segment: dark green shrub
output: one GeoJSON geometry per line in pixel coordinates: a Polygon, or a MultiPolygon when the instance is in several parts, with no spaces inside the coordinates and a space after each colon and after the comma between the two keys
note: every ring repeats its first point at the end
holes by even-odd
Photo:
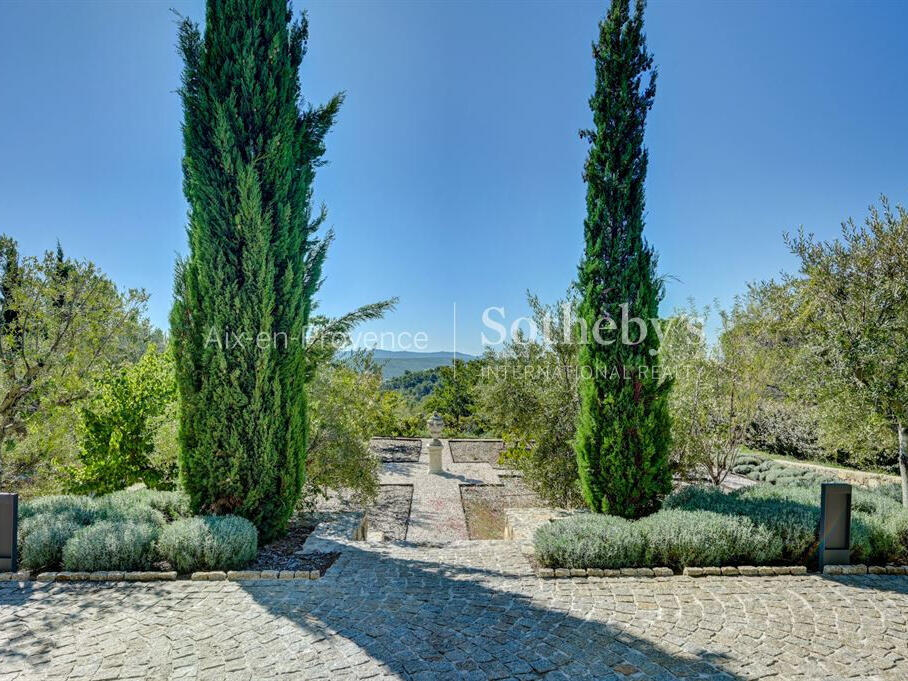
{"type": "Polygon", "coordinates": [[[224,570],[240,568],[254,559],[257,553],[257,532],[255,527],[245,519],[230,515],[194,517],[175,521],[164,528],[159,539],[158,548],[162,557],[181,574],[200,570],[224,570]]]}
{"type": "Polygon", "coordinates": [[[811,408],[793,402],[771,401],[761,405],[747,431],[747,440],[748,446],[775,454],[805,459],[815,459],[823,455],[823,450],[818,441],[819,429],[816,416],[811,408]]]}
{"type": "Polygon", "coordinates": [[[145,523],[101,521],[78,531],[66,542],[62,554],[63,567],[68,571],[131,570],[146,570],[152,568],[157,556],[155,544],[161,529],[154,525],[145,523]]]}
{"type": "Polygon", "coordinates": [[[20,525],[19,538],[19,562],[24,569],[37,571],[56,569],[60,563],[65,545],[72,536],[82,529],[83,525],[76,522],[68,515],[55,515],[51,513],[42,513],[30,516],[20,525]]]}
{"type": "MultiPolygon", "coordinates": [[[[658,318],[658,305],[664,294],[663,281],[657,276],[655,252],[643,236],[647,156],[643,144],[646,114],[651,107],[655,91],[651,55],[647,52],[643,30],[643,3],[637,3],[631,16],[627,4],[613,2],[600,26],[599,41],[594,50],[596,86],[590,101],[595,127],[581,133],[591,141],[584,176],[587,183],[587,217],[584,224],[585,251],[578,270],[578,289],[583,297],[577,313],[591,332],[603,319],[658,318]]],[[[670,381],[664,381],[651,369],[661,341],[655,333],[642,335],[636,344],[600,343],[589,332],[578,355],[580,408],[574,445],[582,494],[590,510],[638,519],[659,508],[662,497],[671,491],[672,483],[668,455],[671,448],[671,417],[669,411],[670,381]],[[633,380],[617,379],[611,374],[619,368],[624,377],[633,376],[633,380]]]]}
{"type": "Polygon", "coordinates": [[[183,104],[184,186],[189,212],[189,253],[176,266],[171,324],[180,403],[180,473],[194,510],[209,513],[234,513],[250,518],[269,540],[285,529],[298,501],[304,481],[307,444],[307,350],[304,343],[285,341],[306,335],[314,295],[320,284],[328,242],[316,236],[324,217],[311,202],[315,172],[325,151],[324,140],[343,99],[338,94],[324,106],[301,106],[300,68],[308,29],[305,16],[294,26],[284,2],[209,2],[204,32],[187,18],[180,22],[178,46],[184,60],[181,94],[183,104]],[[266,348],[230,348],[210,341],[229,333],[274,336],[275,341],[266,348]]]}

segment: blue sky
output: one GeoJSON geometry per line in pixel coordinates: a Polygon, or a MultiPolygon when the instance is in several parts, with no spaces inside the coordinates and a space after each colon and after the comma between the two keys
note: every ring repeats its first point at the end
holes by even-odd
{"type": "MultiPolygon", "coordinates": [[[[456,347],[460,351],[479,352],[483,308],[503,305],[509,322],[524,313],[527,288],[546,300],[559,298],[574,276],[581,249],[584,191],[580,175],[586,149],[576,132],[590,123],[587,100],[593,84],[590,49],[605,2],[393,2],[296,2],[309,11],[311,42],[302,73],[303,91],[315,103],[342,89],[348,94],[316,185],[316,200],[326,202],[336,235],[320,297],[324,313],[338,314],[375,299],[399,295],[400,309],[370,330],[426,332],[429,350],[451,350],[455,346],[453,305],[457,305],[456,347]]],[[[780,235],[800,225],[823,236],[834,236],[842,218],[861,217],[881,193],[908,203],[908,40],[908,5],[896,2],[652,2],[647,11],[647,34],[660,72],[655,107],[650,116],[647,236],[659,252],[661,273],[670,276],[663,314],[694,299],[730,301],[746,284],[794,267],[780,235]]],[[[71,255],[94,260],[121,286],[144,287],[151,295],[149,315],[164,327],[170,305],[174,258],[186,249],[180,167],[179,59],[174,48],[176,28],[170,6],[189,17],[203,19],[202,2],[6,2],[0,3],[0,229],[16,237],[25,253],[40,252],[60,240],[71,255]]]]}

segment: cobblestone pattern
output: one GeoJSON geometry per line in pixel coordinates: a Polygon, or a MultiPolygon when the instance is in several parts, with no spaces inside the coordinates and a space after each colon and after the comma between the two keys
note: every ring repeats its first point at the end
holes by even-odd
{"type": "Polygon", "coordinates": [[[442,548],[388,544],[348,546],[328,573],[318,581],[105,583],[0,583],[0,679],[205,679],[232,681],[242,679],[404,679],[432,681],[450,679],[651,679],[856,679],[890,681],[907,679],[908,580],[897,576],[697,577],[546,580],[536,578],[513,542],[455,542],[442,548]]]}

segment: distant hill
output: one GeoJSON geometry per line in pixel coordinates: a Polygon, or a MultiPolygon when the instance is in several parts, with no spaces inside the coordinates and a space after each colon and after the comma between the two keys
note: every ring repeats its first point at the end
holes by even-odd
{"type": "Polygon", "coordinates": [[[381,367],[383,380],[387,381],[401,376],[408,372],[419,372],[453,364],[455,356],[459,360],[469,361],[476,358],[475,356],[450,352],[424,352],[376,350],[372,354],[376,363],[381,367]]]}

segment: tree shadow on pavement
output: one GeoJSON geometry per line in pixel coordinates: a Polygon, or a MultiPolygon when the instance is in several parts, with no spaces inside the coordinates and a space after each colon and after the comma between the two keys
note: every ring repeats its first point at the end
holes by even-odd
{"type": "Polygon", "coordinates": [[[316,665],[340,673],[358,665],[379,666],[379,672],[406,679],[510,678],[585,679],[667,679],[683,678],[740,679],[722,668],[727,656],[716,652],[654,643],[618,624],[628,609],[610,613],[606,603],[578,602],[555,581],[539,580],[528,571],[526,563],[494,565],[494,550],[477,566],[457,558],[457,548],[433,549],[398,546],[393,550],[373,550],[348,546],[331,570],[318,582],[297,590],[292,597],[276,593],[271,585],[243,582],[244,590],[271,613],[307,630],[317,640],[334,639],[334,644],[322,650],[316,665]],[[426,555],[444,556],[444,561],[416,558],[426,555]]]}

